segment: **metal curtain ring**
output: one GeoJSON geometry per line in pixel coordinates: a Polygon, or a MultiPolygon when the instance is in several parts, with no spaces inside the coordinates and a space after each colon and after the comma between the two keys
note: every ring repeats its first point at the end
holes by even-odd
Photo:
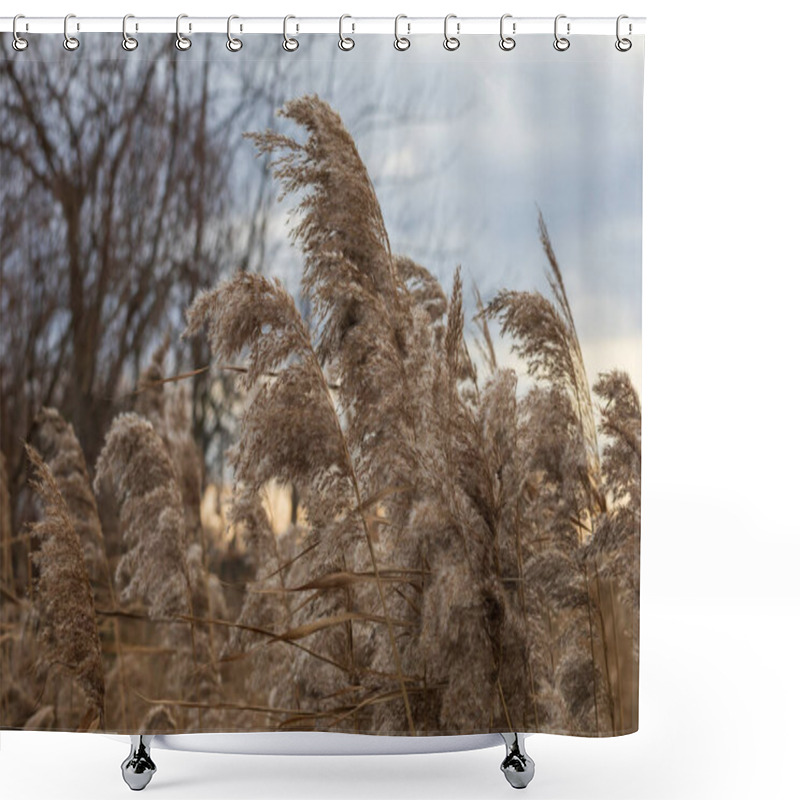
{"type": "MultiPolygon", "coordinates": [[[[502,50],[507,51],[513,50],[516,45],[515,39],[511,36],[504,35],[504,24],[506,19],[512,18],[512,14],[503,14],[500,20],[500,40],[499,45],[502,50]]],[[[512,32],[516,32],[516,27],[514,22],[512,25],[512,32]]]]}
{"type": "Polygon", "coordinates": [[[284,18],[283,33],[284,40],[282,44],[283,49],[288,52],[293,52],[299,48],[299,40],[288,36],[288,21],[296,18],[292,15],[288,15],[284,18]]]}
{"type": "MultiPolygon", "coordinates": [[[[621,15],[617,18],[616,25],[616,37],[615,48],[621,52],[628,52],[632,47],[632,41],[628,38],[621,38],[620,33],[620,24],[623,19],[629,19],[628,15],[621,15]]],[[[631,31],[631,26],[629,23],[629,34],[631,31]]]]}
{"type": "Polygon", "coordinates": [[[66,50],[71,51],[77,50],[80,45],[80,41],[75,37],[69,35],[68,28],[69,19],[73,19],[77,16],[74,14],[67,14],[64,19],[64,40],[63,45],[66,50]]]}
{"type": "MultiPolygon", "coordinates": [[[[354,39],[343,36],[343,24],[345,19],[352,19],[351,15],[345,14],[340,17],[339,24],[339,40],[338,45],[341,50],[346,51],[352,50],[355,45],[354,39]]],[[[354,32],[354,24],[351,22],[352,29],[354,32]]]]}
{"type": "MultiPolygon", "coordinates": [[[[448,14],[444,20],[444,38],[443,45],[445,49],[451,52],[457,50],[460,46],[460,40],[455,36],[449,36],[448,31],[448,24],[450,19],[455,19],[457,18],[455,14],[448,14]]],[[[457,23],[456,32],[460,32],[460,23],[457,23]]]]}
{"type": "Polygon", "coordinates": [[[20,37],[17,31],[17,21],[26,17],[20,14],[13,17],[12,31],[13,37],[12,46],[17,51],[23,51],[28,48],[29,43],[27,39],[20,37]]]}
{"type": "Polygon", "coordinates": [[[130,52],[136,49],[139,43],[137,39],[128,35],[127,30],[127,21],[134,18],[134,15],[130,14],[126,14],[123,18],[122,27],[122,41],[121,45],[124,50],[130,52]]]}
{"type": "MultiPolygon", "coordinates": [[[[399,23],[400,19],[407,19],[407,15],[398,15],[395,19],[395,37],[394,46],[397,51],[404,51],[409,49],[411,45],[410,39],[406,37],[401,37],[399,34],[399,23]]],[[[407,32],[410,33],[410,24],[407,22],[407,32]]]]}
{"type": "MultiPolygon", "coordinates": [[[[554,26],[554,43],[553,45],[556,50],[563,52],[569,49],[570,45],[570,41],[565,37],[559,36],[558,27],[559,20],[568,18],[565,14],[560,14],[555,17],[554,26]]],[[[567,36],[570,32],[570,24],[568,21],[567,26],[567,36]]]]}
{"type": "Polygon", "coordinates": [[[175,45],[178,50],[182,51],[186,51],[192,46],[192,42],[190,38],[183,36],[180,30],[180,24],[182,19],[188,18],[188,14],[179,14],[176,19],[176,40],[175,45]]]}
{"type": "Polygon", "coordinates": [[[231,52],[237,52],[242,49],[243,43],[241,39],[232,36],[231,29],[231,24],[234,19],[239,19],[238,15],[232,15],[228,17],[227,26],[227,38],[226,47],[231,52]]]}

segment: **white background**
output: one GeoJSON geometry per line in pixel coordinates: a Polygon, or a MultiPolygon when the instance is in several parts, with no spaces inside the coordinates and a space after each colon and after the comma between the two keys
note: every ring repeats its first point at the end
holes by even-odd
{"type": "MultiPolygon", "coordinates": [[[[4,11],[32,16],[91,15],[296,15],[445,16],[533,15],[614,16],[620,13],[648,16],[646,40],[643,329],[644,489],[642,552],[641,700],[640,733],[616,741],[535,736],[527,741],[538,771],[527,793],[538,798],[797,798],[797,777],[790,768],[800,747],[798,681],[800,527],[796,507],[799,451],[797,381],[798,199],[797,42],[800,31],[799,4],[663,1],[507,3],[404,0],[400,5],[348,0],[346,6],[305,0],[268,4],[240,0],[235,8],[207,0],[184,2],[142,0],[128,7],[117,0],[84,0],[79,6],[41,0],[18,0],[22,5],[4,11]]],[[[511,792],[499,771],[501,748],[473,753],[398,757],[292,758],[188,754],[154,751],[159,771],[146,793],[155,798],[476,798],[509,797],[511,792]]],[[[2,732],[0,791],[4,799],[129,797],[118,770],[127,746],[101,736],[2,732]]]]}

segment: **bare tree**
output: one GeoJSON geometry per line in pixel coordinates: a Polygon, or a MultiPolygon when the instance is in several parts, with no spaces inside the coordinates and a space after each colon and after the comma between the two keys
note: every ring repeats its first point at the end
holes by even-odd
{"type": "MultiPolygon", "coordinates": [[[[257,187],[267,180],[251,181],[250,214],[236,216],[230,181],[236,152],[230,141],[239,139],[247,118],[245,112],[273,90],[274,80],[248,81],[224,103],[225,89],[212,77],[210,60],[187,66],[171,56],[168,42],[156,58],[140,61],[107,58],[24,60],[5,58],[0,66],[0,158],[3,180],[0,190],[0,305],[4,322],[0,338],[0,445],[7,458],[12,497],[24,488],[21,441],[29,438],[37,412],[44,406],[57,406],[73,425],[90,464],[97,457],[104,432],[125,397],[136,387],[142,367],[165,332],[182,325],[182,308],[218,275],[237,267],[252,267],[254,235],[240,229],[242,218],[257,232],[264,216],[258,207],[275,199],[257,187]]],[[[192,387],[194,431],[205,451],[215,428],[210,376],[199,374],[192,387]]],[[[208,363],[204,344],[197,342],[187,351],[173,350],[170,367],[208,363]]],[[[260,71],[277,71],[267,60],[260,71]]],[[[109,39],[96,47],[111,51],[109,39]]]]}

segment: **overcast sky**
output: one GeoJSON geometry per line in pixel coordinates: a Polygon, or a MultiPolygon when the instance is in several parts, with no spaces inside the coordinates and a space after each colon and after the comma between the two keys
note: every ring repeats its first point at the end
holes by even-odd
{"type": "MultiPolygon", "coordinates": [[[[197,76],[197,60],[214,59],[209,72],[216,84],[220,115],[225,102],[235,103],[240,76],[265,74],[255,62],[278,60],[286,70],[281,80],[287,97],[316,92],[335,107],[352,133],[375,184],[394,252],[408,255],[429,268],[449,291],[455,266],[461,264],[467,290],[474,281],[486,302],[501,288],[547,291],[544,257],[538,241],[537,214],[541,208],[558,256],[592,382],[598,372],[616,367],[626,369],[641,388],[641,207],[643,39],[635,36],[631,52],[616,52],[613,36],[575,36],[568,52],[555,52],[551,36],[522,36],[513,52],[500,51],[497,36],[466,36],[457,52],[445,52],[440,35],[413,36],[410,50],[398,53],[387,35],[357,35],[353,51],[340,52],[335,35],[302,35],[299,51],[284,53],[279,35],[248,35],[240,53],[231,54],[224,48],[224,37],[199,37],[189,52],[166,51],[179,62],[179,78],[190,82],[197,76]]],[[[51,52],[40,42],[40,54],[56,59],[109,58],[135,61],[164,56],[164,38],[144,37],[135,53],[125,53],[114,37],[113,48],[92,47],[87,34],[86,47],[66,56],[53,36],[51,52]]],[[[234,194],[243,197],[257,180],[253,148],[238,129],[230,132],[234,194]]],[[[264,270],[282,276],[292,290],[297,288],[302,267],[300,255],[285,244],[264,270]]],[[[280,207],[269,235],[286,240],[290,200],[280,207]]],[[[247,128],[269,125],[268,109],[253,108],[247,128]]],[[[285,125],[284,132],[302,135],[292,124],[285,125]]],[[[467,291],[469,317],[473,293],[467,291]]],[[[508,346],[497,347],[509,357],[508,346]]]]}
{"type": "Polygon", "coordinates": [[[416,36],[409,52],[397,53],[385,36],[360,36],[353,51],[341,54],[328,36],[306,51],[317,65],[302,82],[332,103],[352,130],[376,185],[394,250],[408,254],[433,270],[448,288],[456,265],[461,263],[466,283],[474,280],[486,301],[502,288],[546,290],[545,263],[536,231],[537,207],[542,210],[559,259],[590,374],[615,367],[626,369],[641,388],[641,205],[643,41],[623,55],[615,50],[613,36],[576,36],[568,52],[555,52],[550,36],[520,37],[514,52],[501,52],[495,36],[464,37],[459,51],[448,53],[437,36],[416,36]],[[364,102],[385,106],[388,120],[397,109],[411,119],[403,125],[362,125],[364,102]],[[325,74],[326,49],[335,63],[335,79],[325,74]]]}

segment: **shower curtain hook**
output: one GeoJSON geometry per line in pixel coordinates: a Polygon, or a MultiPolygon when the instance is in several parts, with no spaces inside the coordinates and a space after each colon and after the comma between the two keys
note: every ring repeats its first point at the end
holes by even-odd
{"type": "MultiPolygon", "coordinates": [[[[349,14],[343,14],[339,20],[339,40],[338,45],[341,50],[345,51],[349,51],[353,49],[355,45],[354,39],[343,35],[343,24],[345,19],[353,19],[349,14]]],[[[354,32],[355,28],[354,22],[350,24],[353,32],[354,32]]]]}
{"type": "MultiPolygon", "coordinates": [[[[67,14],[64,19],[64,38],[63,47],[70,52],[77,50],[80,45],[80,41],[75,37],[69,35],[68,28],[69,20],[76,18],[76,14],[67,14]]],[[[78,26],[76,30],[80,30],[78,26]]]]}
{"type": "MultiPolygon", "coordinates": [[[[616,26],[616,37],[615,48],[621,52],[628,52],[632,47],[632,41],[628,38],[621,38],[620,33],[620,24],[623,19],[629,19],[628,15],[621,15],[617,17],[616,26]]],[[[629,30],[629,34],[633,31],[630,22],[628,26],[629,30]]]]}
{"type": "MultiPolygon", "coordinates": [[[[448,24],[450,19],[457,19],[456,14],[447,14],[444,20],[444,40],[443,45],[445,49],[451,52],[457,50],[460,46],[460,40],[455,36],[449,36],[448,31],[448,24]]],[[[457,23],[456,30],[457,35],[460,31],[460,23],[457,23]]]]}
{"type": "Polygon", "coordinates": [[[283,34],[284,40],[282,44],[283,49],[288,52],[293,52],[299,48],[299,40],[288,36],[288,21],[297,18],[291,15],[287,15],[284,19],[283,30],[283,34]]]}
{"type": "MultiPolygon", "coordinates": [[[[176,19],[176,40],[175,45],[178,50],[182,51],[186,51],[192,46],[192,42],[190,38],[183,36],[180,30],[180,24],[182,19],[188,18],[188,14],[179,14],[176,19]]],[[[190,26],[190,32],[191,30],[191,24],[190,26]]]]}
{"type": "Polygon", "coordinates": [[[122,29],[122,35],[123,37],[121,45],[124,50],[130,52],[136,49],[139,43],[137,39],[128,35],[127,30],[127,20],[135,18],[133,14],[127,14],[123,16],[122,29]]]}
{"type": "Polygon", "coordinates": [[[27,39],[20,37],[17,31],[17,21],[26,17],[23,15],[19,14],[13,17],[12,31],[13,37],[12,46],[17,51],[23,51],[28,48],[29,43],[27,39]]]}
{"type": "MultiPolygon", "coordinates": [[[[394,46],[397,51],[404,51],[409,49],[411,45],[410,39],[406,37],[401,37],[399,34],[399,23],[400,19],[407,19],[406,15],[402,14],[395,17],[395,37],[394,46]]],[[[410,33],[410,23],[407,23],[407,32],[410,33]]]]}
{"type": "Polygon", "coordinates": [[[231,52],[237,52],[242,49],[243,43],[241,39],[232,36],[231,29],[231,22],[235,19],[239,19],[238,15],[232,15],[228,17],[227,26],[227,38],[226,47],[231,52]]]}
{"type": "MultiPolygon", "coordinates": [[[[513,50],[516,45],[516,40],[511,36],[504,35],[504,24],[506,19],[512,19],[512,14],[502,14],[500,21],[500,40],[499,45],[501,49],[507,52],[513,50]]],[[[515,27],[515,23],[512,23],[512,32],[516,32],[515,27]]]]}
{"type": "MultiPolygon", "coordinates": [[[[560,14],[555,17],[554,26],[554,35],[555,39],[553,44],[554,48],[560,52],[563,52],[569,49],[571,42],[565,37],[559,36],[558,27],[559,20],[563,19],[567,19],[567,15],[563,14],[560,14]]],[[[568,21],[567,26],[567,36],[570,32],[570,24],[568,21]]]]}

